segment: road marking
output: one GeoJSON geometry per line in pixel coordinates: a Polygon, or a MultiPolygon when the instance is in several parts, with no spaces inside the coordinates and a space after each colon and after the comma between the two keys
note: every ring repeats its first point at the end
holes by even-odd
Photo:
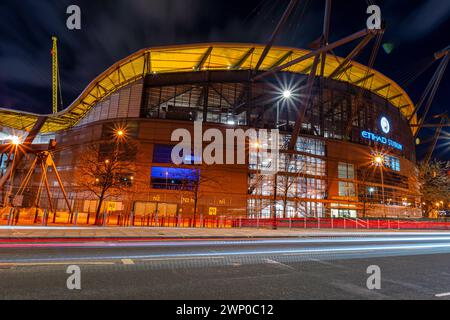
{"type": "Polygon", "coordinates": [[[50,266],[71,265],[113,265],[116,263],[112,262],[44,262],[40,263],[0,263],[0,267],[21,267],[40,266],[50,266]]]}
{"type": "MultiPolygon", "coordinates": [[[[333,249],[329,249],[331,250],[306,250],[303,252],[291,253],[283,254],[283,256],[300,256],[318,254],[327,254],[332,253],[339,250],[333,249]]],[[[359,249],[356,249],[352,250],[344,250],[346,251],[354,253],[366,253],[372,250],[368,249],[364,250],[359,249]]]]}
{"type": "Polygon", "coordinates": [[[270,259],[265,259],[266,263],[271,264],[277,265],[285,269],[288,269],[292,271],[297,271],[297,269],[294,269],[296,268],[290,266],[274,260],[270,259]]]}
{"type": "Polygon", "coordinates": [[[131,259],[123,259],[121,260],[124,265],[133,265],[135,264],[133,260],[131,259]]]}
{"type": "Polygon", "coordinates": [[[210,260],[225,259],[225,257],[183,257],[179,258],[173,257],[168,257],[166,258],[160,258],[144,259],[141,260],[145,261],[159,261],[176,260],[210,260]]]}
{"type": "Polygon", "coordinates": [[[448,293],[436,294],[435,297],[439,297],[438,298],[450,296],[450,292],[448,293]]]}

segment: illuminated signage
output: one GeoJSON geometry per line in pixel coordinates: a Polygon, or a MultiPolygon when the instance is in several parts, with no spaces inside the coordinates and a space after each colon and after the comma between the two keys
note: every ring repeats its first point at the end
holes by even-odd
{"type": "Polygon", "coordinates": [[[386,117],[382,117],[380,123],[382,131],[386,134],[388,134],[390,132],[391,128],[390,123],[386,117]]]}
{"type": "Polygon", "coordinates": [[[401,151],[402,151],[404,146],[397,142],[387,138],[367,131],[363,131],[361,134],[361,136],[365,139],[369,140],[386,145],[392,147],[401,151]]]}

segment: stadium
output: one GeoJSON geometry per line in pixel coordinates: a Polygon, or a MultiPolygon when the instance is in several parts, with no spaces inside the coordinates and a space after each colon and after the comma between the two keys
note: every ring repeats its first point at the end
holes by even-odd
{"type": "MultiPolygon", "coordinates": [[[[68,210],[86,214],[95,212],[99,201],[95,195],[79,186],[76,176],[89,146],[97,145],[106,149],[118,134],[126,136],[120,146],[133,145],[136,149],[131,158],[132,166],[122,169],[120,180],[125,181],[126,191],[109,195],[99,210],[111,213],[132,214],[136,216],[183,217],[201,216],[267,218],[274,216],[281,218],[322,217],[402,217],[421,217],[421,201],[417,179],[414,134],[417,129],[414,103],[403,89],[391,79],[370,67],[328,53],[318,62],[311,50],[273,46],[266,54],[264,45],[223,43],[210,43],[149,48],[142,50],[116,63],[90,83],[77,99],[66,109],[55,114],[41,115],[0,108],[0,138],[5,144],[14,137],[19,137],[34,150],[47,150],[49,146],[64,188],[60,188],[57,177],[48,173],[48,188],[52,196],[47,196],[42,190],[42,177],[34,175],[26,187],[22,185],[35,158],[33,153],[24,152],[22,161],[14,162],[18,150],[1,149],[1,199],[3,207],[38,208],[64,212],[68,210]],[[174,165],[171,160],[171,151],[176,142],[170,141],[173,131],[181,128],[193,131],[195,121],[202,121],[204,129],[213,128],[223,131],[230,128],[279,129],[281,149],[278,174],[260,175],[265,158],[256,165],[174,165]]],[[[249,158],[257,152],[250,143],[247,147],[249,158]]],[[[98,161],[106,161],[99,153],[98,161]]]]}

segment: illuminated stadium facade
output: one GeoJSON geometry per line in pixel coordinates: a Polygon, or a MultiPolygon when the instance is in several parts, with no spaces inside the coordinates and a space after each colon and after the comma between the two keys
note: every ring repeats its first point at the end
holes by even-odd
{"type": "MultiPolygon", "coordinates": [[[[182,178],[199,171],[195,179],[202,179],[198,196],[198,211],[199,215],[271,217],[275,211],[278,217],[420,217],[421,213],[415,161],[414,134],[414,104],[401,87],[377,71],[352,61],[348,66],[340,70],[343,59],[332,55],[327,56],[322,78],[319,72],[312,86],[311,101],[301,124],[299,138],[293,150],[288,148],[304,95],[303,91],[314,63],[313,57],[255,81],[256,75],[308,54],[308,50],[279,47],[272,47],[256,72],[255,68],[264,50],[264,46],[248,44],[224,44],[218,43],[144,49],[118,62],[94,80],[71,106],[58,114],[48,115],[34,144],[45,144],[54,138],[57,143],[54,158],[65,185],[73,210],[85,213],[95,211],[96,198],[80,189],[73,177],[81,154],[88,145],[108,143],[117,127],[126,130],[128,142],[137,146],[135,173],[123,176],[131,180],[128,193],[108,199],[110,210],[138,216],[194,216],[194,199],[192,189],[183,187],[182,178]],[[280,129],[280,173],[273,175],[259,175],[264,159],[257,165],[176,166],[171,161],[171,149],[177,143],[170,140],[172,132],[181,127],[193,131],[194,121],[201,121],[205,130],[212,127],[221,130],[232,128],[280,129]],[[375,162],[381,156],[383,164],[375,162]]],[[[34,127],[40,116],[13,110],[0,109],[0,124],[5,135],[20,135],[34,127]]],[[[17,189],[29,163],[24,160],[13,177],[13,190],[17,189]]],[[[55,187],[53,205],[60,211],[68,210],[60,192],[55,187]]],[[[30,207],[36,196],[36,186],[25,191],[22,206],[30,207]]],[[[1,157],[2,175],[10,164],[6,152],[1,157]]],[[[41,208],[49,205],[42,194],[41,208]]],[[[249,144],[248,153],[255,152],[249,144]]]]}

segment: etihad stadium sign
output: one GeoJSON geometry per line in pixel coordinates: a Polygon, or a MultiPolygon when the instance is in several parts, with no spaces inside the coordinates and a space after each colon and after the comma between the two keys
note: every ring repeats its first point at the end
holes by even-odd
{"type": "MultiPolygon", "coordinates": [[[[373,141],[377,143],[385,145],[401,151],[403,150],[403,146],[399,143],[384,136],[379,135],[368,131],[363,131],[361,134],[362,138],[373,141]]],[[[389,121],[386,117],[382,117],[379,123],[381,131],[386,134],[390,134],[392,127],[389,121]]]]}
{"type": "Polygon", "coordinates": [[[382,136],[366,131],[362,131],[361,136],[365,139],[370,140],[381,144],[389,146],[401,151],[403,150],[403,145],[397,142],[382,136]]]}

